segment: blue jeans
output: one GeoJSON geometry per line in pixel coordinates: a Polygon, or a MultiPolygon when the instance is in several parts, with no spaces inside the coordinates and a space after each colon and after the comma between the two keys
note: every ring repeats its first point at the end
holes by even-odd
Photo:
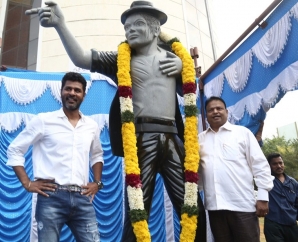
{"type": "Polygon", "coordinates": [[[60,233],[64,224],[68,226],[72,232],[77,242],[99,242],[99,235],[98,224],[96,218],[95,210],[92,203],[90,203],[90,197],[82,195],[78,192],[72,192],[61,190],[57,190],[53,192],[49,191],[45,191],[50,197],[46,197],[38,194],[37,198],[36,211],[35,217],[37,222],[38,238],[38,242],[59,242],[60,233]]]}

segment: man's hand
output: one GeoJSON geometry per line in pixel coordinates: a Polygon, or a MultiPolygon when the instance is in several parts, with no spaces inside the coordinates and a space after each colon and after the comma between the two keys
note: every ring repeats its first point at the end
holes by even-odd
{"type": "Polygon", "coordinates": [[[92,202],[96,193],[97,193],[99,189],[98,190],[98,186],[97,183],[94,182],[90,182],[92,183],[88,183],[86,186],[82,186],[80,187],[84,189],[85,190],[81,193],[82,195],[91,196],[90,202],[92,202]]]}
{"type": "Polygon", "coordinates": [[[44,2],[47,6],[43,8],[35,8],[25,11],[25,14],[28,15],[37,14],[39,15],[39,19],[41,26],[46,27],[56,27],[54,28],[61,26],[64,22],[64,17],[62,12],[60,8],[55,2],[51,1],[44,2]]]}
{"type": "Polygon", "coordinates": [[[166,53],[167,53],[166,59],[160,60],[160,69],[162,72],[162,73],[167,75],[168,76],[175,76],[181,73],[182,69],[182,63],[181,59],[174,54],[170,52],[167,51],[166,53]]]}
{"type": "Polygon", "coordinates": [[[256,213],[258,217],[263,217],[267,215],[269,211],[268,201],[262,201],[258,200],[256,204],[256,213]]]}
{"type": "Polygon", "coordinates": [[[38,193],[44,196],[49,197],[49,195],[42,191],[55,191],[57,185],[53,184],[54,180],[45,180],[47,179],[43,180],[30,181],[30,186],[27,187],[27,191],[30,192],[34,193],[38,193]]]}

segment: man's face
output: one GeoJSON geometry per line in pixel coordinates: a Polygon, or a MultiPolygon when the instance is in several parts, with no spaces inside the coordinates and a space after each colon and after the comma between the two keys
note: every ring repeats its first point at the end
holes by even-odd
{"type": "Polygon", "coordinates": [[[145,46],[151,43],[154,37],[154,33],[151,33],[150,29],[146,21],[141,15],[137,14],[131,14],[126,20],[124,25],[125,33],[126,38],[130,47],[135,49],[138,48],[145,46]]]}
{"type": "Polygon", "coordinates": [[[219,128],[226,123],[228,116],[228,110],[227,110],[222,102],[218,100],[211,100],[213,101],[209,102],[206,108],[207,118],[208,122],[213,130],[218,131],[219,128]]]}
{"type": "Polygon", "coordinates": [[[279,175],[284,173],[284,163],[281,157],[276,157],[278,158],[273,158],[270,163],[270,165],[271,171],[273,175],[279,175]]]}
{"type": "Polygon", "coordinates": [[[61,92],[61,96],[62,102],[64,109],[71,111],[78,110],[84,98],[85,94],[83,89],[83,85],[79,82],[73,81],[66,81],[65,85],[62,89],[61,92]]]}

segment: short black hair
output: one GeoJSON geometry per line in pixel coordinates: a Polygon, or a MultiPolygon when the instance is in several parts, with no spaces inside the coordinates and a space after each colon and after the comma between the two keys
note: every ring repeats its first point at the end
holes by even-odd
{"type": "Polygon", "coordinates": [[[217,101],[221,101],[224,105],[224,106],[226,110],[226,105],[225,101],[221,98],[216,96],[212,96],[208,98],[205,103],[205,111],[208,111],[206,109],[208,104],[212,101],[217,100],[217,101]]]}
{"type": "Polygon", "coordinates": [[[80,82],[82,84],[84,92],[86,91],[86,87],[87,83],[86,79],[79,73],[75,72],[67,72],[63,77],[61,81],[62,82],[61,89],[62,90],[65,85],[66,81],[80,82]]]}
{"type": "Polygon", "coordinates": [[[271,161],[275,158],[282,157],[281,154],[277,153],[272,153],[268,155],[267,158],[268,163],[270,164],[271,161]]]}

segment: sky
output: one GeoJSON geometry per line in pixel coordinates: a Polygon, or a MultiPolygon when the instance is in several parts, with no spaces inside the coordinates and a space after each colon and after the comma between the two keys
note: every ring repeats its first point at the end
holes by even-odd
{"type": "Polygon", "coordinates": [[[212,19],[214,20],[215,27],[214,31],[215,31],[217,41],[219,49],[218,50],[218,56],[220,56],[223,52],[229,48],[234,41],[238,39],[238,38],[264,11],[274,0],[210,0],[213,13],[212,19]]]}
{"type": "MultiPolygon", "coordinates": [[[[244,32],[265,10],[274,0],[211,0],[211,6],[213,9],[213,19],[215,27],[214,29],[217,41],[218,49],[218,57],[228,49],[244,32]]],[[[298,113],[297,109],[298,97],[298,91],[293,91],[287,93],[275,107],[270,109],[267,114],[263,131],[263,138],[272,138],[273,136],[277,136],[277,128],[298,121],[298,113]]]]}

